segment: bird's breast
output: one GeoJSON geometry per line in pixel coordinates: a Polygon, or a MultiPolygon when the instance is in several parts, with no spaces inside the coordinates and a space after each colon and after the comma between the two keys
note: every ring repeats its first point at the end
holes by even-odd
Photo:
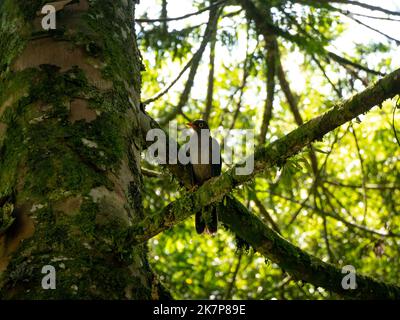
{"type": "Polygon", "coordinates": [[[207,135],[203,137],[194,134],[191,138],[189,143],[190,151],[190,161],[193,167],[193,172],[196,183],[200,185],[206,181],[213,177],[213,163],[220,163],[220,151],[218,142],[214,139],[207,135]]]}
{"type": "Polygon", "coordinates": [[[212,177],[211,172],[211,166],[208,164],[193,164],[193,170],[194,174],[197,184],[201,184],[203,183],[212,177]]]}

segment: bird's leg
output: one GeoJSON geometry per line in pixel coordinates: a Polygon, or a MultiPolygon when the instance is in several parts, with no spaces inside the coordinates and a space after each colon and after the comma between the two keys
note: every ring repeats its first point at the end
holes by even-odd
{"type": "Polygon", "coordinates": [[[191,192],[195,192],[198,188],[200,186],[196,185],[194,185],[187,191],[191,192]]]}
{"type": "Polygon", "coordinates": [[[195,181],[195,177],[193,167],[194,166],[190,165],[190,178],[192,187],[189,190],[189,192],[193,192],[197,190],[198,188],[198,186],[195,181]]]}

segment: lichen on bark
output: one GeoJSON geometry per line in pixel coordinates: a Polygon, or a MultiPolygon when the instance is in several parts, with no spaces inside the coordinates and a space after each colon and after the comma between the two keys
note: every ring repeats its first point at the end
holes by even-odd
{"type": "MultiPolygon", "coordinates": [[[[167,297],[147,263],[147,250],[145,244],[133,245],[123,241],[128,231],[143,218],[141,199],[140,154],[141,140],[135,133],[139,131],[140,72],[142,67],[132,28],[133,2],[95,1],[71,1],[57,13],[59,24],[56,31],[40,31],[40,17],[37,13],[45,1],[16,1],[6,0],[1,4],[0,49],[1,82],[0,93],[0,199],[7,199],[12,207],[12,221],[0,235],[0,296],[4,299],[146,299],[167,297]],[[57,271],[57,290],[45,290],[41,287],[42,269],[46,265],[53,265],[57,271]]],[[[8,207],[2,204],[2,213],[8,207]]]]}

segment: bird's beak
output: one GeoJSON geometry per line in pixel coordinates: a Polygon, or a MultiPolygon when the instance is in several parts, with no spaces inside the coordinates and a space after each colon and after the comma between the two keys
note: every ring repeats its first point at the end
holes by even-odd
{"type": "Polygon", "coordinates": [[[194,128],[194,127],[193,123],[189,122],[190,123],[186,123],[186,125],[187,127],[194,128]]]}

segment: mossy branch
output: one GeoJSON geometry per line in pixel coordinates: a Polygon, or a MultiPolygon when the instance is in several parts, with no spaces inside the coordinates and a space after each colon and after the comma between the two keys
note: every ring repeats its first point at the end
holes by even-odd
{"type": "MultiPolygon", "coordinates": [[[[225,225],[241,238],[247,242],[258,252],[277,264],[295,280],[307,282],[338,294],[343,297],[355,299],[400,299],[400,287],[375,280],[370,277],[357,274],[356,278],[357,288],[353,290],[345,290],[342,286],[342,280],[345,275],[341,269],[323,261],[314,256],[307,253],[283,238],[256,216],[250,212],[235,198],[228,197],[224,209],[220,211],[220,218],[225,225]]],[[[149,239],[149,232],[154,235],[185,219],[198,209],[190,194],[188,198],[184,198],[187,202],[181,200],[170,204],[159,214],[151,216],[147,219],[146,224],[150,229],[142,229],[145,233],[141,236],[136,236],[135,240],[140,242],[149,239]]]]}
{"type": "MultiPolygon", "coordinates": [[[[324,114],[309,121],[287,135],[269,145],[260,147],[254,155],[255,161],[255,170],[251,175],[239,176],[235,174],[236,165],[222,175],[207,182],[195,192],[189,192],[179,199],[171,203],[158,213],[147,217],[141,225],[135,228],[133,238],[134,243],[144,242],[161,232],[184,220],[207,205],[219,201],[235,187],[250,180],[257,174],[261,173],[275,165],[280,164],[314,141],[321,139],[326,134],[363,113],[400,93],[400,68],[380,80],[362,92],[337,105],[324,114]]],[[[369,277],[357,275],[357,290],[344,290],[341,285],[341,281],[344,276],[338,268],[304,252],[281,237],[250,212],[234,198],[227,197],[226,209],[221,214],[222,221],[234,232],[253,246],[256,250],[276,263],[296,279],[302,280],[344,296],[359,299],[385,298],[400,299],[400,288],[395,286],[379,282],[369,277]]],[[[183,175],[184,170],[178,174],[183,175]]]]}
{"type": "MultiPolygon", "coordinates": [[[[183,220],[203,207],[222,200],[224,196],[230,193],[234,188],[251,180],[258,174],[262,173],[277,164],[282,164],[290,157],[296,154],[315,140],[321,140],[323,136],[340,126],[378,105],[400,93],[400,68],[375,83],[363,91],[338,104],[327,112],[307,122],[283,137],[268,145],[258,148],[254,155],[254,171],[248,175],[237,175],[235,170],[241,166],[237,164],[221,175],[206,182],[195,192],[186,194],[182,197],[169,205],[161,212],[149,217],[148,222],[144,221],[144,225],[149,225],[153,223],[160,224],[151,227],[158,232],[147,232],[143,240],[148,239],[160,232],[183,220]]],[[[183,165],[169,165],[174,175],[186,182],[188,174],[183,165]]]]}
{"type": "Polygon", "coordinates": [[[342,286],[342,280],[345,275],[340,269],[309,254],[289,242],[267,226],[260,219],[250,212],[238,201],[230,197],[226,205],[226,209],[221,212],[220,217],[223,222],[234,232],[240,237],[246,240],[253,248],[279,266],[296,280],[300,280],[336,293],[343,297],[355,299],[400,299],[400,287],[377,281],[370,277],[357,274],[356,277],[357,288],[352,290],[345,290],[342,286]]]}
{"type": "Polygon", "coordinates": [[[375,106],[380,105],[387,99],[389,99],[400,93],[400,68],[361,92],[338,104],[327,112],[307,122],[283,137],[268,145],[258,148],[253,156],[254,158],[254,169],[252,173],[248,175],[239,175],[235,172],[242,166],[237,164],[217,178],[209,180],[194,193],[187,194],[175,202],[177,207],[187,202],[196,204],[191,210],[192,214],[197,209],[219,201],[236,187],[245,183],[253,179],[256,175],[264,172],[273,166],[285,163],[288,158],[295,155],[311,143],[317,140],[322,140],[325,135],[330,132],[358,116],[367,112],[375,106]]]}

